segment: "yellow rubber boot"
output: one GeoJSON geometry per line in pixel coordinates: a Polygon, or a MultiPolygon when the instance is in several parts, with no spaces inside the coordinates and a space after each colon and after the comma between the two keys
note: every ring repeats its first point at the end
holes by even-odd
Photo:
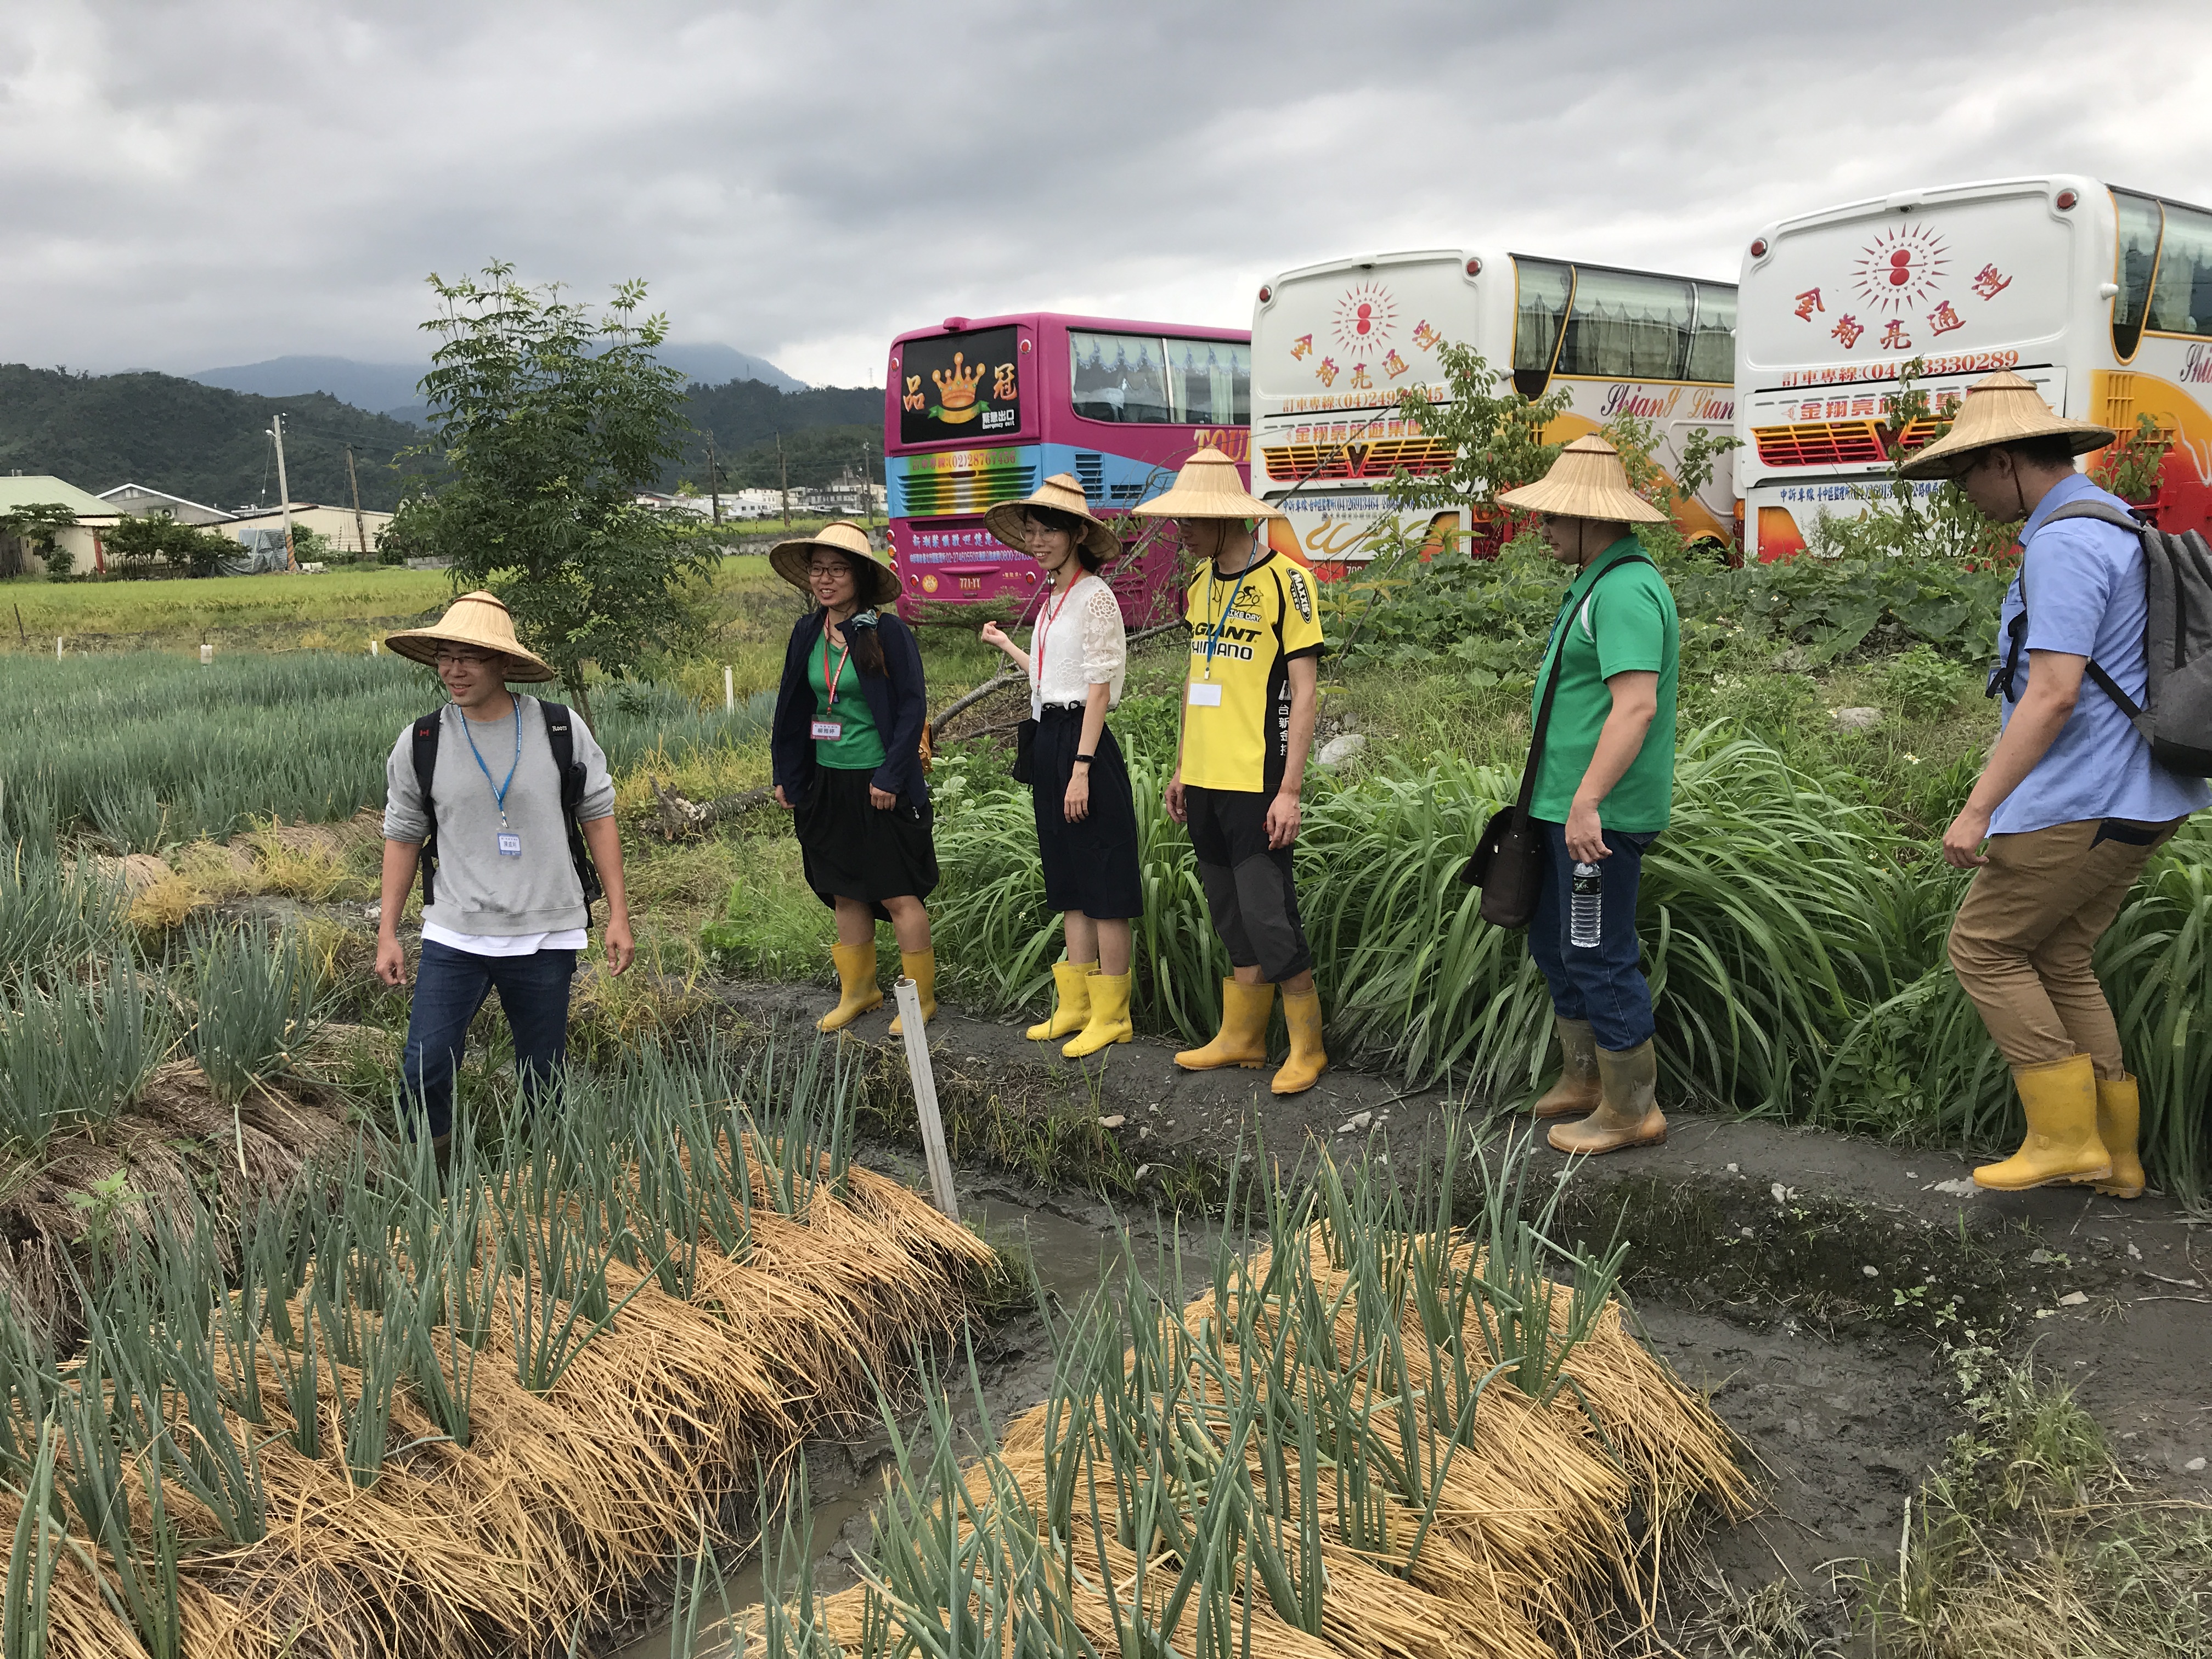
{"type": "MultiPolygon", "coordinates": [[[[916,953],[902,952],[901,962],[904,975],[915,982],[924,1024],[935,1016],[938,1007],[934,994],[936,965],[933,949],[916,953]]],[[[890,1035],[896,1036],[903,1035],[902,1019],[895,1017],[890,1027],[890,1035]]]]}
{"type": "Polygon", "coordinates": [[[1555,1123],[1547,1134],[1550,1146],[1569,1154],[1597,1155],[1665,1141],[1668,1122],[1656,1103],[1656,1062],[1653,1042],[1649,1040],[1634,1048],[1620,1052],[1595,1048],[1601,1096],[1595,1111],[1578,1121],[1555,1123]]]}
{"type": "Polygon", "coordinates": [[[1291,1049],[1285,1063],[1271,1082],[1271,1091],[1277,1096],[1297,1095],[1312,1088],[1329,1063],[1322,1042],[1321,1005],[1317,992],[1310,990],[1301,995],[1285,993],[1284,1006],[1291,1049]]]}
{"type": "Polygon", "coordinates": [[[1234,1065],[1255,1069],[1266,1064],[1267,1025],[1273,1008],[1275,988],[1272,981],[1247,985],[1233,979],[1223,981],[1223,1013],[1220,1030],[1210,1042],[1199,1048],[1177,1052],[1173,1062],[1182,1070],[1199,1071],[1221,1068],[1234,1065]]]}
{"type": "Polygon", "coordinates": [[[1113,1044],[1129,1042],[1134,1036],[1130,1014],[1133,975],[1127,971],[1116,976],[1097,973],[1091,977],[1089,990],[1089,1018],[1082,1031],[1062,1048],[1063,1055],[1071,1059],[1079,1059],[1113,1044]]]}
{"type": "Polygon", "coordinates": [[[832,946],[832,956],[841,980],[841,1000],[835,1008],[817,1021],[817,1030],[825,1032],[837,1030],[883,1003],[883,994],[876,981],[876,952],[872,944],[848,945],[839,942],[832,946]]]}
{"type": "Polygon", "coordinates": [[[1097,963],[1059,962],[1053,965],[1056,998],[1054,1010],[1045,1022],[1028,1027],[1025,1035],[1031,1041],[1043,1041],[1068,1036],[1082,1030],[1089,1022],[1091,1006],[1090,976],[1097,973],[1097,963]]]}
{"type": "Polygon", "coordinates": [[[1557,1081],[1531,1108],[1536,1120],[1585,1116],[1595,1110],[1601,1101],[1596,1044],[1590,1021],[1554,1018],[1562,1054],[1562,1070],[1557,1081]]]}
{"type": "Polygon", "coordinates": [[[2118,1080],[2096,1079],[2098,1139],[2112,1158],[2112,1170],[2108,1179],[2094,1182],[2096,1190],[2102,1194],[2124,1199],[2140,1198],[2146,1188],[2146,1178],[2140,1159],[2138,1138],[2140,1111],[2138,1079],[2130,1073],[2118,1080]]]}
{"type": "Polygon", "coordinates": [[[2021,1097],[2028,1129],[2021,1147],[2010,1158],[1972,1170],[1972,1177],[1979,1187],[2001,1190],[2022,1190],[2075,1178],[2100,1182],[2113,1175],[2112,1158],[2099,1137],[2098,1122],[2099,1091],[2090,1055],[2079,1053],[2064,1060],[2013,1068],[2014,1080],[2021,1097]]]}

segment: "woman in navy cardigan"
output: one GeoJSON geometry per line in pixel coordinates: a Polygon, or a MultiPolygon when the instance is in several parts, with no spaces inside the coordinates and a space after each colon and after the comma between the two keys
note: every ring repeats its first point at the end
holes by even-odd
{"type": "Polygon", "coordinates": [[[925,899],[938,882],[929,800],[919,750],[927,711],[921,661],[915,635],[888,607],[899,589],[888,555],[873,549],[861,528],[840,520],[812,538],[781,542],[769,554],[775,572],[811,596],[816,607],[798,621],[789,641],[770,738],[776,803],[793,811],[809,886],[836,911],[841,1000],[817,1028],[835,1031],[883,1002],[876,978],[875,924],[888,920],[898,940],[904,973],[917,983],[924,1020],[933,1017],[935,965],[925,899]]]}

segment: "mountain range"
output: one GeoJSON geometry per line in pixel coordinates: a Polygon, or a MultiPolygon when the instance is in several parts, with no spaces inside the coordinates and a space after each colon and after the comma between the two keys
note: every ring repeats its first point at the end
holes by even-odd
{"type": "MultiPolygon", "coordinates": [[[[417,385],[429,364],[367,362],[339,356],[297,355],[280,356],[252,363],[210,368],[183,377],[210,386],[269,398],[284,398],[320,392],[357,409],[386,413],[394,418],[420,423],[424,406],[417,385]]],[[[715,386],[734,381],[756,380],[785,392],[805,392],[809,385],[787,374],[768,361],[719,343],[669,343],[658,349],[661,362],[684,371],[694,385],[715,386]]]]}

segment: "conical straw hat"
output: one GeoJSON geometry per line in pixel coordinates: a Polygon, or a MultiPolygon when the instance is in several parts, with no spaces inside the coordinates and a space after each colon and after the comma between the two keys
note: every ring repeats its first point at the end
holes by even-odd
{"type": "Polygon", "coordinates": [[[2063,418],[2052,411],[2031,381],[2014,372],[1995,373],[1971,387],[1949,432],[1899,464],[1899,472],[1907,478],[1954,478],[1965,471],[1978,451],[1994,446],[2040,437],[2064,436],[2077,456],[2113,443],[2118,434],[2111,428],[2089,422],[2063,418]]]}
{"type": "Polygon", "coordinates": [[[1668,516],[1631,489],[1617,449],[1600,437],[1590,434],[1569,443],[1541,481],[1499,493],[1496,499],[1501,503],[1523,511],[1618,523],[1663,522],[1668,516]]]}
{"type": "Polygon", "coordinates": [[[1102,563],[1120,555],[1121,546],[1115,532],[1091,513],[1080,483],[1073,475],[1064,473],[1048,477],[1034,494],[1023,501],[997,503],[985,513],[984,522],[988,530],[1005,544],[1018,550],[1026,550],[1025,507],[1038,507],[1068,514],[1084,521],[1086,526],[1080,538],[1102,563]]]}
{"type": "Polygon", "coordinates": [[[540,683],[557,679],[557,672],[538,656],[519,646],[511,614],[504,603],[489,592],[476,591],[459,597],[433,627],[401,631],[386,636],[386,646],[395,653],[415,662],[434,665],[437,648],[441,644],[461,645],[501,654],[508,659],[504,679],[518,683],[540,683]]]}
{"type": "Polygon", "coordinates": [[[1255,520],[1286,519],[1288,514],[1255,498],[1244,489],[1233,460],[1221,450],[1210,447],[1198,449],[1181,469],[1174,484],[1164,493],[1130,509],[1137,515],[1153,518],[1255,520]]]}
{"type": "Polygon", "coordinates": [[[813,537],[790,539],[775,544],[769,555],[772,568],[791,585],[811,593],[808,572],[811,553],[817,548],[847,554],[861,562],[862,568],[874,571],[874,592],[869,592],[865,580],[857,584],[862,604],[873,606],[887,605],[898,599],[899,583],[889,551],[874,548],[864,529],[848,521],[833,521],[813,537]]]}

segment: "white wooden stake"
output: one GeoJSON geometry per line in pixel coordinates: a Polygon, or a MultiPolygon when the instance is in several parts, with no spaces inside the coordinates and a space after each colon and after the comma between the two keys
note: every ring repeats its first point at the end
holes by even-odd
{"type": "Polygon", "coordinates": [[[64,640],[62,636],[57,636],[56,642],[56,654],[58,661],[62,659],[64,656],[64,640]]]}
{"type": "Polygon", "coordinates": [[[199,660],[203,665],[211,665],[213,659],[213,648],[210,643],[203,642],[199,647],[199,660]]]}
{"type": "Polygon", "coordinates": [[[895,983],[894,990],[925,1148],[926,1158],[937,1208],[950,1219],[958,1218],[951,1170],[937,1096],[917,986],[911,978],[902,976],[895,983]]]}
{"type": "Polygon", "coordinates": [[[732,668],[726,664],[724,671],[725,715],[732,714],[734,707],[732,668]]]}

